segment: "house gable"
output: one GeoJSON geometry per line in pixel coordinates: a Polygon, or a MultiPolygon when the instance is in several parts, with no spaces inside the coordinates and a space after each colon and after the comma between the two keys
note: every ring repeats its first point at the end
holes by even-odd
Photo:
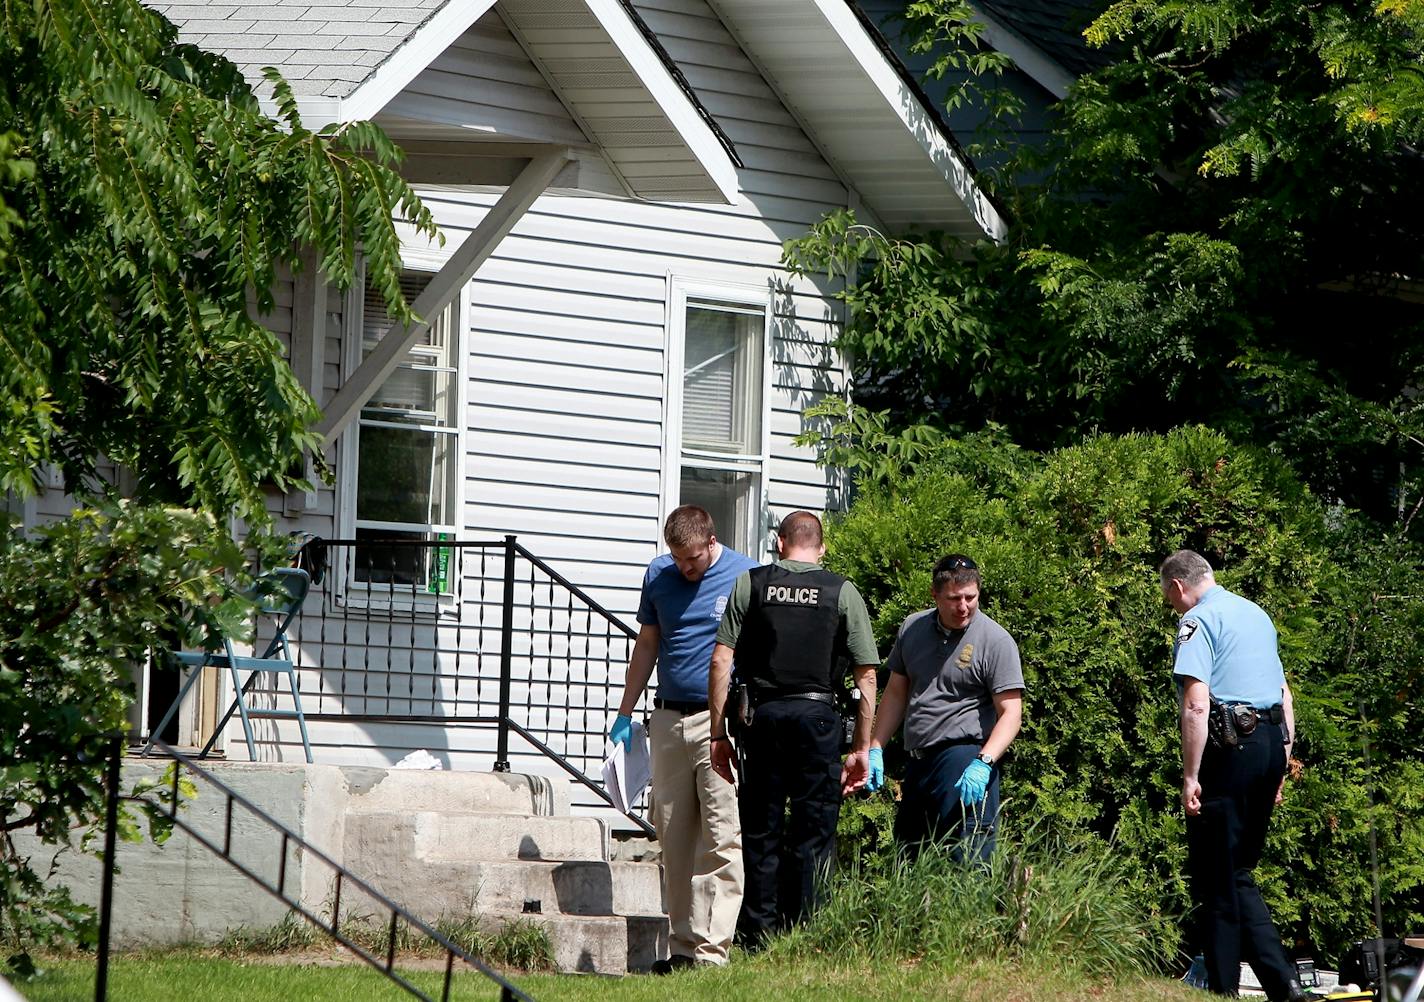
{"type": "MultiPolygon", "coordinates": [[[[419,0],[415,6],[317,6],[292,0],[235,0],[218,8],[163,2],[154,7],[175,21],[183,39],[230,56],[269,105],[271,86],[262,76],[262,67],[271,64],[288,76],[308,127],[391,116],[406,141],[468,142],[470,158],[492,153],[481,142],[529,140],[513,116],[494,121],[488,105],[472,120],[461,120],[463,102],[446,100],[427,71],[483,17],[494,12],[562,103],[566,123],[553,114],[542,142],[559,144],[575,156],[600,156],[610,169],[628,196],[691,201],[728,201],[736,196],[736,153],[690,94],[627,7],[615,0],[419,0]],[[657,151],[661,168],[625,177],[616,167],[626,153],[651,149],[657,151]],[[605,79],[598,87],[583,86],[591,69],[605,79]],[[610,115],[602,109],[611,93],[619,107],[610,115]]],[[[450,183],[508,184],[507,149],[492,151],[496,162],[489,179],[472,172],[450,183]]],[[[522,66],[505,65],[517,78],[528,78],[522,66]]],[[[606,184],[594,184],[593,191],[606,194],[606,184]]]]}
{"type": "Polygon", "coordinates": [[[1007,228],[997,208],[975,182],[972,165],[888,49],[881,46],[876,33],[845,0],[806,0],[769,4],[756,0],[713,0],[713,7],[741,46],[826,158],[872,213],[894,231],[916,226],[941,229],[968,239],[1001,239],[1007,228]]]}

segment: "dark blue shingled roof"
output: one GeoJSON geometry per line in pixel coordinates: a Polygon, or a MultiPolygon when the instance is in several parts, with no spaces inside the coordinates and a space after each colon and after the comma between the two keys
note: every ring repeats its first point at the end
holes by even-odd
{"type": "Polygon", "coordinates": [[[1109,62],[1107,51],[1089,47],[1081,32],[1109,5],[1109,0],[971,0],[974,6],[981,8],[986,15],[1017,34],[1073,75],[1080,76],[1109,62]]]}

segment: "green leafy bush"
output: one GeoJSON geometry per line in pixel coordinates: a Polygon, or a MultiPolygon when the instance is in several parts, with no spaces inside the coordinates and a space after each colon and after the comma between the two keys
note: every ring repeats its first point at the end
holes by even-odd
{"type": "MultiPolygon", "coordinates": [[[[75,903],[65,888],[45,882],[47,860],[20,855],[11,833],[28,832],[54,847],[92,848],[101,827],[79,833],[102,817],[104,767],[116,736],[127,729],[126,713],[132,697],[129,666],[174,637],[194,642],[223,633],[242,636],[250,604],[235,595],[225,574],[242,566],[242,553],[212,517],[190,510],[121,502],[106,509],[82,509],[30,538],[0,527],[0,633],[0,929],[10,970],[24,976],[33,971],[29,947],[58,945],[71,937],[82,946],[94,942],[93,909],[75,903]]],[[[145,837],[137,819],[126,809],[120,812],[118,835],[131,842],[145,837]]],[[[152,834],[161,842],[171,829],[158,821],[159,807],[144,807],[152,834]]],[[[167,784],[155,784],[161,805],[167,784]]]]}
{"type": "MultiPolygon", "coordinates": [[[[1188,546],[1208,556],[1222,584],[1259,602],[1274,618],[1296,700],[1299,737],[1285,804],[1278,808],[1260,877],[1286,942],[1331,959],[1352,939],[1372,933],[1369,827],[1378,831],[1387,930],[1424,927],[1424,782],[1417,697],[1424,672],[1418,637],[1424,618],[1421,553],[1311,496],[1282,462],[1197,427],[1159,436],[1101,437],[1033,459],[1017,449],[998,462],[983,459],[984,444],[952,447],[912,475],[864,489],[846,516],[828,530],[829,565],[857,582],[872,610],[883,651],[906,614],[929,606],[931,564],[945,551],[969,552],[984,569],[983,609],[1015,635],[1023,656],[1027,686],[1025,725],[1006,766],[1004,824],[1010,833],[1030,818],[1098,840],[1096,850],[1122,859],[1124,882],[1156,915],[1180,914],[1187,906],[1176,704],[1169,674],[1175,616],[1162,600],[1155,568],[1167,553],[1188,546]],[[1361,740],[1372,744],[1367,767],[1361,740]]],[[[900,769],[894,746],[886,756],[892,779],[900,769]]],[[[851,843],[842,859],[864,850],[851,843]]]]}

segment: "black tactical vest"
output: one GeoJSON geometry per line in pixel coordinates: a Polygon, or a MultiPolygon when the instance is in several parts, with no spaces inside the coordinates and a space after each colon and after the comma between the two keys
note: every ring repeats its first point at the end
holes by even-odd
{"type": "Polygon", "coordinates": [[[797,573],[771,564],[750,570],[751,597],[735,652],[739,678],[750,683],[761,699],[772,693],[833,692],[840,688],[839,662],[847,647],[845,629],[838,612],[839,595],[845,578],[821,568],[797,573]]]}

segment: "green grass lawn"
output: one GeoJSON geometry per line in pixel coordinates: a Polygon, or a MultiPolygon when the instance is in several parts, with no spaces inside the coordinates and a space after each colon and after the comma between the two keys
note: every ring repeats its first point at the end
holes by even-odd
{"type": "MultiPolygon", "coordinates": [[[[512,974],[511,980],[538,1002],[661,1002],[669,999],[716,1002],[746,999],[756,1002],[892,1002],[1045,1002],[1072,999],[1137,1002],[1197,1002],[1201,995],[1165,979],[1096,980],[1075,975],[981,963],[952,970],[928,965],[841,966],[819,958],[792,963],[769,958],[737,961],[723,969],[685,972],[662,978],[640,975],[618,979],[592,976],[512,974]]],[[[276,963],[179,953],[118,956],[111,967],[109,998],[115,1002],[287,1002],[310,999],[368,1002],[412,998],[365,966],[276,963]]],[[[41,977],[16,987],[32,1002],[82,1002],[93,998],[93,958],[47,960],[41,977]]],[[[456,975],[453,1000],[495,999],[499,996],[492,983],[473,974],[456,975]]],[[[442,974],[415,970],[409,976],[438,999],[442,974]]]]}

